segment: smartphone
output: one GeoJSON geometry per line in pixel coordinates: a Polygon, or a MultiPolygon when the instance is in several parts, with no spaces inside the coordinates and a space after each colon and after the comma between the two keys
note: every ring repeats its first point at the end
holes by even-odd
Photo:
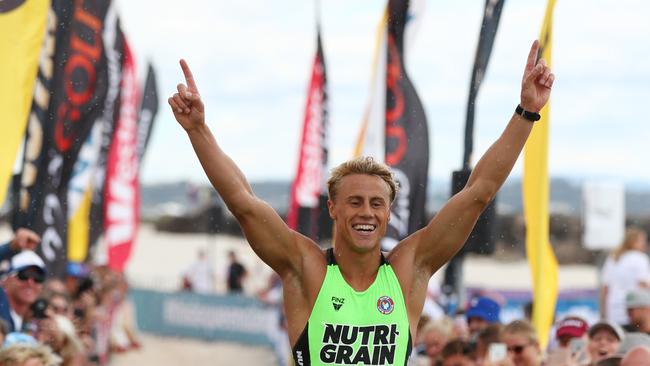
{"type": "Polygon", "coordinates": [[[571,355],[574,361],[578,363],[586,362],[587,358],[586,341],[581,338],[572,338],[569,343],[569,347],[571,351],[571,355]]]}
{"type": "Polygon", "coordinates": [[[507,348],[505,344],[503,343],[492,343],[489,345],[488,352],[488,360],[491,362],[495,362],[503,360],[507,357],[507,348]]]}

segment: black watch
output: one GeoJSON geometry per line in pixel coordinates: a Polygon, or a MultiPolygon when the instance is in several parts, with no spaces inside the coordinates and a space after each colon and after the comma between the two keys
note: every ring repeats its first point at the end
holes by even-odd
{"type": "Polygon", "coordinates": [[[532,122],[538,121],[541,117],[539,113],[527,111],[522,108],[521,105],[517,105],[516,110],[515,108],[515,113],[521,116],[525,119],[532,122]]]}

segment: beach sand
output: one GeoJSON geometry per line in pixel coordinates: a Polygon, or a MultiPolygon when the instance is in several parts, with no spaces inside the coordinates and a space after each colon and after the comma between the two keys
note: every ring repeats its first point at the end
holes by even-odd
{"type": "Polygon", "coordinates": [[[151,335],[142,335],[143,348],[115,355],[110,360],[110,366],[159,365],[184,365],[191,366],[214,365],[243,365],[276,366],[275,356],[271,348],[247,346],[234,343],[220,342],[205,342],[196,340],[162,337],[151,335]]]}

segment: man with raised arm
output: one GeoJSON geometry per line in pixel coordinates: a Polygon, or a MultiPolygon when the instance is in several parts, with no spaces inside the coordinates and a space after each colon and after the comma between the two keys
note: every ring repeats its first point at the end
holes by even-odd
{"type": "Polygon", "coordinates": [[[390,208],[398,189],[389,168],[366,157],[348,161],[333,169],[328,185],[329,196],[328,207],[330,216],[334,221],[334,248],[324,251],[310,239],[290,229],[269,205],[255,196],[244,175],[237,166],[220,148],[204,120],[204,106],[194,79],[186,61],[179,61],[187,84],[178,84],[178,92],[168,99],[176,119],[186,131],[205,173],[239,223],[251,247],[260,258],[277,272],[283,281],[284,303],[294,360],[299,365],[343,364],[390,365],[404,365],[411,351],[412,339],[422,310],[429,278],[461,248],[480,214],[496,194],[510,172],[550,94],[554,76],[543,60],[536,62],[539,45],[535,40],[530,50],[524,72],[519,104],[503,133],[478,162],[464,189],[450,199],[425,227],[402,240],[390,253],[385,254],[380,251],[380,241],[385,234],[390,215],[390,208]]]}

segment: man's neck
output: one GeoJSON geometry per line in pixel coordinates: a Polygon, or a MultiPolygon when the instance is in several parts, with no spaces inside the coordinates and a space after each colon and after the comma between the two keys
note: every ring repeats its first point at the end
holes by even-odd
{"type": "Polygon", "coordinates": [[[345,280],[351,287],[357,291],[362,291],[367,289],[375,280],[381,260],[381,255],[379,249],[361,253],[351,250],[343,244],[335,247],[334,252],[335,258],[341,272],[345,280]]]}

